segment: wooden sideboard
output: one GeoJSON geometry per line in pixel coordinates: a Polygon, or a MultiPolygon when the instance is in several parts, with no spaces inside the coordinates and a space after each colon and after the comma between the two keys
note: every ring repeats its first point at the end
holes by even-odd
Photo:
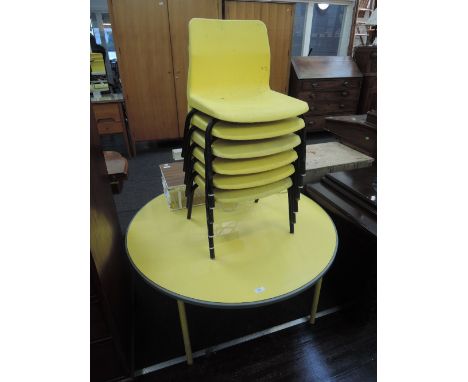
{"type": "Polygon", "coordinates": [[[362,74],[356,64],[350,56],[319,56],[309,57],[293,57],[290,84],[289,95],[308,102],[310,110],[305,115],[306,131],[322,131],[325,126],[325,117],[330,116],[352,114],[356,114],[359,100],[362,81],[362,74]]]}

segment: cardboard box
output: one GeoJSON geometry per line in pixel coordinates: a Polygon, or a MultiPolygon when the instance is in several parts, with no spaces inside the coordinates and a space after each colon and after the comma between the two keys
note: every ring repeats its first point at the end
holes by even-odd
{"type": "MultiPolygon", "coordinates": [[[[183,162],[171,162],[173,163],[162,164],[159,166],[161,171],[162,182],[164,193],[170,209],[173,210],[178,210],[186,207],[186,203],[184,179],[183,162]]],[[[204,194],[198,187],[194,194],[194,206],[204,204],[204,194]]]]}

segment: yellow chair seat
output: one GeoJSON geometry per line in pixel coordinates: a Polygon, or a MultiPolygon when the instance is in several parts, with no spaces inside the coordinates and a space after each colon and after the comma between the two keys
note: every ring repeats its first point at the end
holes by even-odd
{"type": "MultiPolygon", "coordinates": [[[[241,159],[233,159],[215,158],[212,163],[213,171],[218,174],[231,175],[237,175],[258,173],[278,168],[294,162],[298,158],[296,151],[292,149],[276,154],[257,158],[241,159]]],[[[204,164],[204,152],[201,148],[196,147],[193,152],[194,157],[199,161],[204,164]]]]}
{"type": "MultiPolygon", "coordinates": [[[[226,175],[214,174],[213,179],[213,184],[215,188],[231,190],[250,188],[266,185],[288,177],[293,174],[295,170],[293,165],[289,164],[279,168],[254,174],[236,175],[226,175]]],[[[205,168],[203,164],[197,161],[194,165],[194,170],[205,179],[205,168]]]]}
{"type": "MultiPolygon", "coordinates": [[[[229,159],[235,159],[261,157],[286,151],[298,146],[301,142],[300,137],[295,134],[288,134],[283,136],[253,141],[230,141],[222,139],[216,139],[212,144],[212,152],[214,156],[229,159]]],[[[192,140],[200,147],[205,148],[205,138],[203,133],[199,130],[195,130],[192,135],[192,140]]]]}
{"type": "MultiPolygon", "coordinates": [[[[262,186],[237,190],[224,190],[214,189],[215,200],[222,203],[238,203],[256,200],[284,191],[292,186],[292,182],[290,177],[262,186]]],[[[195,178],[195,182],[201,189],[205,189],[205,181],[201,176],[197,175],[195,178]]]]}
{"type": "Polygon", "coordinates": [[[206,94],[200,94],[193,92],[189,95],[188,102],[189,106],[220,120],[231,122],[246,123],[265,122],[281,120],[299,116],[305,113],[309,110],[309,105],[305,102],[269,89],[255,93],[246,93],[242,92],[237,94],[228,92],[221,92],[211,91],[206,94]]]}
{"type": "MultiPolygon", "coordinates": [[[[230,140],[253,140],[269,138],[280,136],[295,132],[305,127],[303,119],[295,117],[277,121],[260,123],[236,124],[223,121],[218,121],[212,129],[212,135],[215,137],[230,140]]],[[[197,113],[192,117],[192,124],[204,131],[205,131],[211,119],[208,115],[197,113]]]]}

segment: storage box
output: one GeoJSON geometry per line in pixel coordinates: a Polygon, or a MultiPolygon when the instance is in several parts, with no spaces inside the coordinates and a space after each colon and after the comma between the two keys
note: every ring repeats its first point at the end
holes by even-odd
{"type": "MultiPolygon", "coordinates": [[[[161,171],[163,190],[169,206],[170,210],[178,210],[186,207],[186,203],[184,179],[183,162],[171,162],[173,163],[162,164],[159,166],[161,171]]],[[[197,188],[194,194],[194,201],[193,205],[199,205],[204,204],[204,192],[197,188]]]]}

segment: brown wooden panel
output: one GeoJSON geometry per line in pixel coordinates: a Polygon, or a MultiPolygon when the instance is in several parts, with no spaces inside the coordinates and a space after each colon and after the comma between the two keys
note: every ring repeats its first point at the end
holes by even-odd
{"type": "Polygon", "coordinates": [[[106,120],[110,119],[117,122],[121,120],[121,116],[120,105],[117,103],[103,103],[101,104],[92,104],[92,106],[96,120],[98,123],[102,120],[106,120]]]}
{"type": "Polygon", "coordinates": [[[330,101],[320,102],[308,101],[309,107],[309,113],[312,115],[329,115],[335,113],[339,113],[346,112],[353,113],[356,111],[358,104],[358,99],[352,100],[330,101]]]}
{"type": "Polygon", "coordinates": [[[130,267],[125,252],[124,242],[113,198],[94,116],[91,108],[90,139],[90,239],[91,261],[91,277],[96,288],[94,301],[99,300],[112,340],[112,348],[119,353],[115,356],[108,352],[96,353],[96,359],[93,355],[93,345],[91,359],[91,380],[103,381],[103,378],[97,378],[105,365],[101,357],[110,357],[104,361],[112,364],[121,371],[115,374],[121,374],[122,369],[127,375],[131,374],[129,368],[131,357],[131,278],[130,267]]]}
{"type": "Polygon", "coordinates": [[[360,89],[362,80],[359,78],[344,78],[342,79],[325,79],[303,80],[301,82],[302,86],[301,86],[303,90],[326,91],[340,91],[352,89],[360,89]]]}
{"type": "Polygon", "coordinates": [[[362,77],[362,74],[357,65],[353,60],[351,56],[309,56],[305,57],[292,57],[292,63],[298,78],[302,80],[306,79],[333,78],[358,77],[362,77]]]}
{"type": "Polygon", "coordinates": [[[218,19],[222,17],[222,9],[221,0],[170,0],[168,5],[171,41],[172,45],[174,78],[175,84],[177,107],[179,136],[183,138],[184,123],[187,112],[187,85],[188,63],[188,23],[193,18],[207,18],[218,19]]]}
{"type": "Polygon", "coordinates": [[[270,85],[272,89],[287,95],[288,91],[290,66],[290,55],[294,12],[295,8],[294,4],[288,3],[254,2],[232,1],[225,1],[225,19],[255,19],[263,21],[266,25],[268,32],[271,54],[270,85]]]}
{"type": "Polygon", "coordinates": [[[101,121],[97,123],[97,126],[99,134],[102,135],[107,134],[124,133],[124,127],[122,122],[116,122],[112,120],[101,120],[101,121]]]}
{"type": "Polygon", "coordinates": [[[149,140],[170,139],[179,137],[175,94],[173,75],[172,55],[169,26],[167,0],[109,0],[109,7],[112,17],[112,25],[128,117],[136,141],[149,140]]]}
{"type": "Polygon", "coordinates": [[[297,98],[301,99],[307,102],[312,101],[318,102],[325,101],[335,101],[337,102],[345,100],[358,100],[360,95],[359,89],[349,89],[337,91],[303,91],[297,93],[297,98]]]}

